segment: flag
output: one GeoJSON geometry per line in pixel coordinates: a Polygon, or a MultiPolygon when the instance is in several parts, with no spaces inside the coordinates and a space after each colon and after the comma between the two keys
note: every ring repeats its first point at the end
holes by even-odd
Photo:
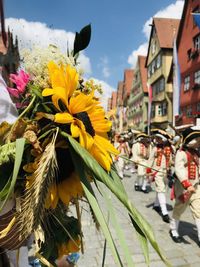
{"type": "Polygon", "coordinates": [[[148,91],[149,100],[148,103],[148,134],[150,134],[150,130],[151,118],[151,109],[153,96],[152,93],[152,86],[148,84],[147,83],[148,91]]]}
{"type": "Polygon", "coordinates": [[[194,20],[196,24],[199,28],[200,30],[200,13],[192,13],[193,17],[194,20]]]}
{"type": "Polygon", "coordinates": [[[176,43],[176,38],[174,38],[173,51],[173,126],[175,126],[175,117],[179,115],[180,111],[180,90],[181,84],[180,67],[178,61],[178,57],[176,43]]]}

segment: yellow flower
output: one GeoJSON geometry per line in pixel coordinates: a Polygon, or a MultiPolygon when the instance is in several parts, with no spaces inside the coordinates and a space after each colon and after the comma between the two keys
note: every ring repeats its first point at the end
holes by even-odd
{"type": "Polygon", "coordinates": [[[93,96],[90,95],[88,96],[81,93],[79,95],[70,97],[68,108],[69,112],[57,113],[55,116],[55,122],[63,124],[71,124],[70,128],[72,137],[78,138],[81,145],[88,150],[91,155],[96,159],[105,170],[109,171],[112,162],[111,158],[110,153],[117,154],[119,153],[109,141],[107,135],[111,127],[111,122],[105,118],[105,113],[102,107],[100,106],[98,101],[94,100],[93,96]]]}
{"type": "Polygon", "coordinates": [[[59,198],[65,205],[69,205],[69,202],[74,198],[80,197],[83,196],[83,189],[78,175],[75,172],[71,174],[71,175],[61,182],[57,184],[55,182],[49,189],[45,204],[45,208],[49,209],[50,208],[55,209],[58,203],[59,198]]]}
{"type": "Polygon", "coordinates": [[[59,68],[55,63],[51,62],[49,65],[49,70],[53,89],[46,88],[43,92],[43,96],[47,96],[52,95],[52,101],[55,107],[60,110],[58,102],[60,99],[68,109],[64,112],[55,113],[54,122],[62,124],[70,124],[70,128],[72,137],[77,138],[82,146],[89,151],[89,152],[99,163],[105,170],[109,171],[112,162],[110,153],[117,154],[119,153],[109,141],[106,133],[109,132],[111,127],[111,122],[105,118],[105,112],[98,101],[94,98],[94,90],[88,95],[86,95],[81,92],[75,92],[78,84],[78,75],[74,69],[68,65],[65,70],[63,66],[59,68]]]}
{"type": "Polygon", "coordinates": [[[55,106],[59,111],[60,109],[58,102],[60,100],[64,103],[67,108],[68,106],[68,98],[71,97],[75,90],[77,89],[79,76],[75,68],[74,68],[69,65],[68,65],[64,67],[63,65],[59,67],[60,66],[56,65],[53,61],[49,62],[48,67],[50,77],[50,81],[52,86],[52,88],[47,88],[43,90],[42,95],[45,96],[51,96],[52,94],[52,101],[55,106]]]}

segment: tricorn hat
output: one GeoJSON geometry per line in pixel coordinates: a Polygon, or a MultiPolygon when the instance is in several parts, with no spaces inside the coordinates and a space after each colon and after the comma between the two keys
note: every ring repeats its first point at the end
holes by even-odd
{"type": "Polygon", "coordinates": [[[200,129],[191,127],[190,127],[186,129],[182,132],[182,136],[183,138],[182,140],[183,144],[187,144],[194,139],[198,138],[199,137],[200,139],[200,129]]]}
{"type": "Polygon", "coordinates": [[[163,137],[168,140],[171,140],[172,138],[171,134],[162,129],[156,128],[152,129],[151,130],[151,135],[161,137],[162,138],[163,137]]]}

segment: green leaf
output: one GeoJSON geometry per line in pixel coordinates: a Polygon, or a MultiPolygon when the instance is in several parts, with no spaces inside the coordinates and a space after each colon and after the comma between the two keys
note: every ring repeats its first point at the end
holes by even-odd
{"type": "Polygon", "coordinates": [[[92,188],[85,174],[85,171],[83,163],[80,157],[75,153],[71,149],[71,153],[74,164],[77,171],[80,177],[82,186],[83,186],[84,191],[89,203],[90,204],[95,215],[99,223],[110,248],[112,252],[117,265],[121,267],[123,267],[121,260],[112,236],[109,229],[103,214],[97,201],[96,197],[92,188]]]}
{"type": "Polygon", "coordinates": [[[81,29],[80,33],[76,32],[76,34],[74,44],[73,56],[74,56],[80,51],[85,49],[89,44],[91,37],[91,26],[90,24],[81,29]]]}
{"type": "Polygon", "coordinates": [[[106,207],[108,208],[109,215],[110,215],[109,217],[113,226],[116,231],[117,236],[121,247],[123,250],[125,259],[127,263],[127,267],[133,267],[134,265],[133,261],[132,260],[131,254],[125,239],[125,236],[118,221],[117,216],[112,203],[111,196],[112,195],[107,196],[109,195],[104,191],[102,184],[99,183],[101,182],[97,182],[98,185],[106,203],[106,207]]]}
{"type": "MultiPolygon", "coordinates": [[[[155,238],[154,233],[150,225],[143,217],[136,208],[135,208],[122,189],[114,183],[112,178],[105,171],[93,157],[74,139],[69,135],[64,132],[60,132],[63,136],[67,137],[72,147],[73,147],[77,154],[79,154],[82,159],[86,165],[93,174],[95,178],[102,182],[107,186],[126,208],[129,213],[136,224],[140,230],[149,241],[155,250],[163,261],[167,266],[171,266],[171,265],[163,255],[157,243],[155,238]]],[[[136,230],[137,232],[137,227],[136,230]]]]}
{"type": "Polygon", "coordinates": [[[82,183],[83,188],[87,198],[98,220],[102,230],[109,245],[111,249],[117,265],[122,267],[123,265],[120,259],[120,257],[113,239],[109,229],[102,212],[96,199],[94,195],[90,193],[90,192],[86,186],[82,183]]]}
{"type": "Polygon", "coordinates": [[[11,180],[11,183],[9,189],[5,198],[0,207],[0,211],[1,211],[5,204],[8,199],[12,193],[14,189],[15,184],[17,179],[19,170],[21,165],[22,158],[24,150],[25,140],[24,138],[21,138],[16,140],[16,153],[15,157],[14,168],[11,180]]]}
{"type": "Polygon", "coordinates": [[[1,190],[0,195],[0,200],[2,201],[4,198],[8,193],[10,187],[11,181],[11,179],[9,179],[3,189],[1,190]]]}
{"type": "MultiPolygon", "coordinates": [[[[129,214],[132,223],[135,229],[136,229],[136,233],[140,243],[141,247],[143,251],[144,256],[147,264],[149,264],[149,252],[147,240],[146,236],[144,234],[138,226],[130,215],[129,214]]],[[[110,173],[117,186],[121,187],[120,188],[127,196],[128,197],[127,193],[119,176],[115,171],[115,167],[113,165],[110,172],[110,173]]]]}

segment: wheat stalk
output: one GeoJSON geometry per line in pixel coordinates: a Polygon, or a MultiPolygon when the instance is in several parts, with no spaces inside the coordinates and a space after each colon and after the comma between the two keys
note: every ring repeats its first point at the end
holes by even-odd
{"type": "Polygon", "coordinates": [[[56,176],[57,164],[55,148],[55,142],[57,137],[58,129],[57,132],[54,136],[51,143],[48,144],[45,149],[39,162],[38,167],[34,174],[35,179],[31,187],[26,189],[21,205],[21,210],[17,216],[17,220],[20,226],[20,232],[21,238],[28,237],[33,231],[37,229],[38,225],[43,221],[45,209],[45,202],[47,195],[49,186],[52,184],[56,176]]]}

